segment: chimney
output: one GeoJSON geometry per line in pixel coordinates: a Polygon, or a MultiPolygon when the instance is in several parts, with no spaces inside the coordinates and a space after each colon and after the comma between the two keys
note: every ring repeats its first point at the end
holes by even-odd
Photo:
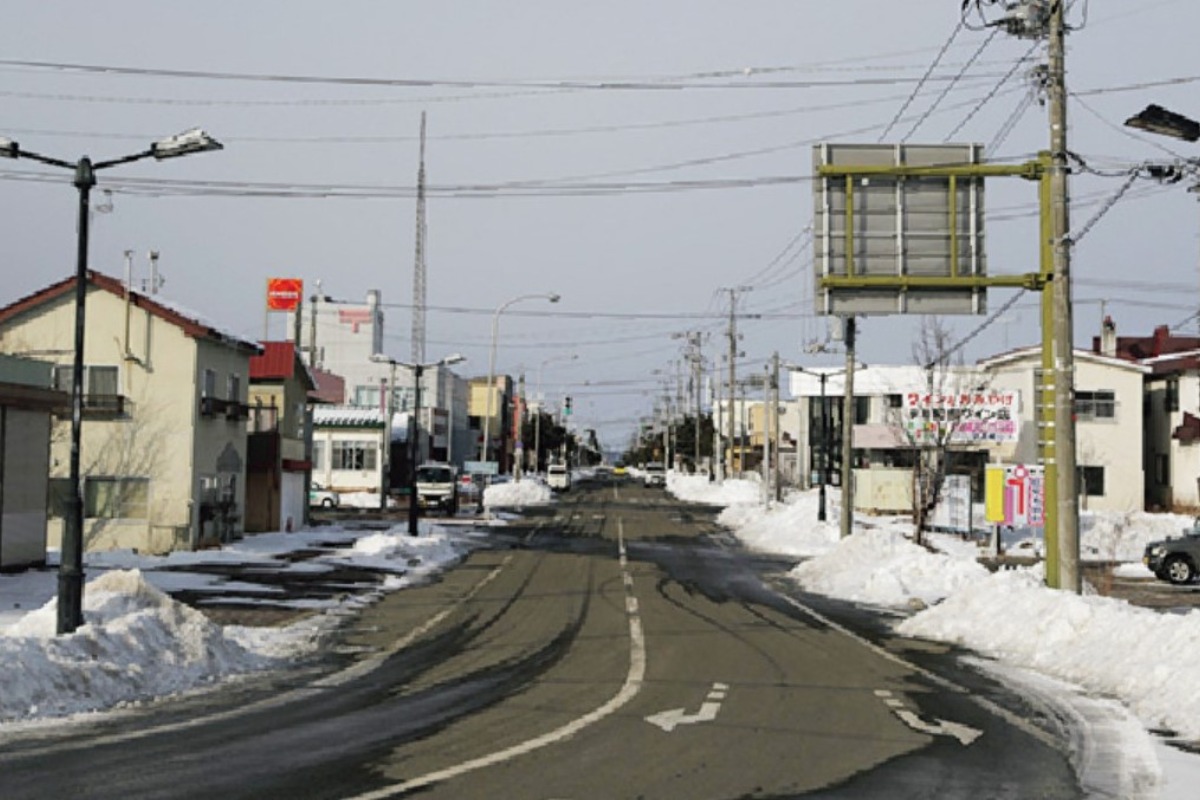
{"type": "Polygon", "coordinates": [[[1169,326],[1165,325],[1159,325],[1154,329],[1153,338],[1153,344],[1152,357],[1163,355],[1166,345],[1170,338],[1169,326]]]}
{"type": "Polygon", "coordinates": [[[1100,340],[1100,354],[1109,357],[1115,357],[1117,353],[1117,336],[1115,323],[1110,315],[1105,317],[1102,323],[1102,328],[1100,340]]]}

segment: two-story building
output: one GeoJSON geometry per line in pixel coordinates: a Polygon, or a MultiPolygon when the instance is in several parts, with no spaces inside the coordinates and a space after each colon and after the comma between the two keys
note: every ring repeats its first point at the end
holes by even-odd
{"type": "Polygon", "coordinates": [[[317,384],[290,340],[262,342],[263,352],[250,359],[247,492],[245,528],[247,532],[293,530],[301,526],[307,518],[311,458],[311,416],[310,393],[316,390],[317,384]]]}
{"type": "MultiPolygon", "coordinates": [[[[84,414],[80,452],[83,481],[85,549],[135,548],[143,552],[164,552],[228,540],[242,534],[245,508],[247,388],[250,358],[261,350],[257,344],[201,319],[198,315],[155,295],[131,291],[118,280],[93,270],[86,280],[87,325],[83,361],[84,414]]],[[[76,278],[71,276],[0,309],[0,351],[52,362],[54,388],[69,392],[72,386],[76,278]]],[[[51,493],[48,545],[59,546],[69,497],[69,420],[58,421],[50,459],[51,493]]]]}

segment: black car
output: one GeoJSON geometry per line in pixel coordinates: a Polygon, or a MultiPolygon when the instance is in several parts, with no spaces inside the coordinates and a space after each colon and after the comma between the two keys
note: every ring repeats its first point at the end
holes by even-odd
{"type": "Polygon", "coordinates": [[[1179,585],[1192,583],[1200,572],[1197,567],[1200,563],[1200,518],[1196,518],[1191,528],[1185,528],[1182,537],[1164,539],[1148,543],[1144,551],[1143,562],[1158,578],[1179,585]]]}

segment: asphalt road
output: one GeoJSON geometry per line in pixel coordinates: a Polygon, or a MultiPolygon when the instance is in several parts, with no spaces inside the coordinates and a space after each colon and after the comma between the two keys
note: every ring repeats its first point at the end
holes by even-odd
{"type": "Polygon", "coordinates": [[[683,798],[1073,798],[1083,796],[1052,723],[1024,710],[1019,699],[960,667],[945,649],[892,638],[873,616],[799,595],[771,577],[786,565],[743,552],[713,523],[713,511],[677,503],[663,492],[630,483],[578,485],[552,509],[498,531],[494,548],[480,551],[435,583],[390,595],[347,626],[329,663],[82,726],[0,741],[0,797],[175,798],[539,798],[683,798]]]}

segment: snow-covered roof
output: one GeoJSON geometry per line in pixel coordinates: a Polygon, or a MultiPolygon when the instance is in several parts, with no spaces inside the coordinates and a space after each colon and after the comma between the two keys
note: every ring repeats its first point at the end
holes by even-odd
{"type": "Polygon", "coordinates": [[[377,408],[340,405],[342,406],[315,406],[313,412],[313,425],[319,427],[374,428],[384,428],[386,416],[384,412],[377,408]]]}

